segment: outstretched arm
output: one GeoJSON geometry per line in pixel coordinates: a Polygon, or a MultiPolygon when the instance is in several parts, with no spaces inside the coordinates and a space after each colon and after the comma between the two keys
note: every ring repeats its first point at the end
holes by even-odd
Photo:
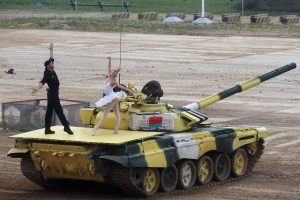
{"type": "Polygon", "coordinates": [[[117,83],[116,82],[116,87],[120,88],[120,89],[129,93],[129,95],[132,95],[134,92],[131,90],[117,83]]]}
{"type": "Polygon", "coordinates": [[[37,93],[39,89],[40,90],[42,87],[43,85],[40,81],[38,85],[38,86],[34,88],[33,89],[31,93],[33,95],[37,93]]]}
{"type": "Polygon", "coordinates": [[[50,51],[50,58],[54,59],[53,50],[53,43],[50,43],[48,48],[50,51]]]}

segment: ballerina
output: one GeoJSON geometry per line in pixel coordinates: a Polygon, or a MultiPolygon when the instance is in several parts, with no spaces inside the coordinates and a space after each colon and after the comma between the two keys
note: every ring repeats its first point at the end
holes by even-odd
{"type": "Polygon", "coordinates": [[[116,82],[116,78],[121,69],[119,68],[112,70],[111,67],[111,57],[108,57],[108,74],[107,79],[104,84],[104,90],[105,96],[95,103],[96,106],[99,107],[106,105],[106,107],[101,118],[98,123],[94,127],[91,135],[95,135],[96,130],[101,126],[106,118],[109,111],[113,110],[114,113],[116,117],[116,124],[113,133],[117,135],[120,124],[120,120],[119,105],[118,99],[123,98],[127,96],[125,92],[123,91],[125,91],[130,94],[134,93],[133,92],[125,87],[116,82]],[[122,90],[118,92],[114,92],[112,88],[117,87],[121,89],[122,90]]]}

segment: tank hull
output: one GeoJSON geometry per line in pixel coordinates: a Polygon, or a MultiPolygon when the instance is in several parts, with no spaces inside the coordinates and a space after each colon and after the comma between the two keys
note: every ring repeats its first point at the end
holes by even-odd
{"type": "MultiPolygon", "coordinates": [[[[99,129],[95,136],[91,136],[91,128],[85,128],[71,127],[75,133],[73,137],[62,132],[63,127],[57,126],[53,128],[57,133],[53,135],[44,135],[42,129],[28,132],[12,136],[16,141],[16,145],[8,151],[8,156],[22,158],[21,166],[23,174],[31,180],[37,183],[46,183],[40,180],[58,180],[62,179],[83,180],[112,183],[119,186],[123,190],[135,196],[150,196],[156,193],[157,187],[164,184],[160,179],[163,177],[162,172],[171,168],[180,171],[183,164],[197,163],[202,158],[208,157],[215,162],[216,156],[223,154],[230,158],[237,150],[242,149],[247,150],[249,146],[263,140],[268,134],[265,128],[251,127],[247,128],[229,127],[221,127],[206,125],[202,125],[196,127],[189,131],[178,133],[120,130],[119,134],[113,134],[111,130],[103,129],[99,129]],[[37,181],[31,175],[33,170],[35,174],[40,174],[37,181]],[[136,173],[143,180],[133,181],[132,177],[137,177],[136,173]],[[150,183],[146,184],[145,180],[158,180],[154,183],[150,183]],[[121,174],[124,179],[118,179],[121,174]],[[150,178],[145,175],[149,174],[150,178]],[[31,168],[27,169],[29,165],[31,168]]],[[[40,184],[43,186],[48,184],[40,184]]]]}

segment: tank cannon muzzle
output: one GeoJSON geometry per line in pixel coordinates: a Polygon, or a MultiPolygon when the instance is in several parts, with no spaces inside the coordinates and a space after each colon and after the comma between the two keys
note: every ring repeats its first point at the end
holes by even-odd
{"type": "Polygon", "coordinates": [[[184,108],[187,108],[193,110],[198,110],[206,107],[214,103],[233,95],[249,89],[256,86],[265,81],[282,74],[296,68],[296,63],[291,63],[289,64],[281,67],[262,75],[246,81],[236,85],[235,86],[214,95],[212,95],[197,102],[184,106],[184,108]]]}

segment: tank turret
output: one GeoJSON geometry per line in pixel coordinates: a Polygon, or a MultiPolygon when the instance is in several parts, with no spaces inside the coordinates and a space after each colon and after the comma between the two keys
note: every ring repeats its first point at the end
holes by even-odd
{"type": "MultiPolygon", "coordinates": [[[[197,111],[219,101],[235,94],[239,93],[256,86],[265,81],[296,68],[296,63],[291,63],[284,66],[257,77],[253,78],[221,92],[210,96],[199,101],[182,107],[175,107],[169,104],[161,102],[159,99],[163,93],[158,82],[156,81],[151,81],[144,86],[143,90],[147,97],[143,97],[141,92],[137,91],[131,83],[129,87],[135,91],[133,95],[126,98],[125,101],[120,102],[121,130],[146,130],[169,131],[173,131],[178,132],[190,129],[195,125],[199,124],[207,120],[208,117],[197,111]],[[150,87],[152,84],[153,88],[150,87]]],[[[101,118],[104,108],[105,107],[96,108],[90,107],[92,108],[85,108],[81,109],[81,116],[83,124],[87,126],[92,126],[101,118]]],[[[115,123],[115,117],[113,113],[110,113],[105,122],[103,123],[102,128],[109,129],[114,129],[115,123]]]]}

